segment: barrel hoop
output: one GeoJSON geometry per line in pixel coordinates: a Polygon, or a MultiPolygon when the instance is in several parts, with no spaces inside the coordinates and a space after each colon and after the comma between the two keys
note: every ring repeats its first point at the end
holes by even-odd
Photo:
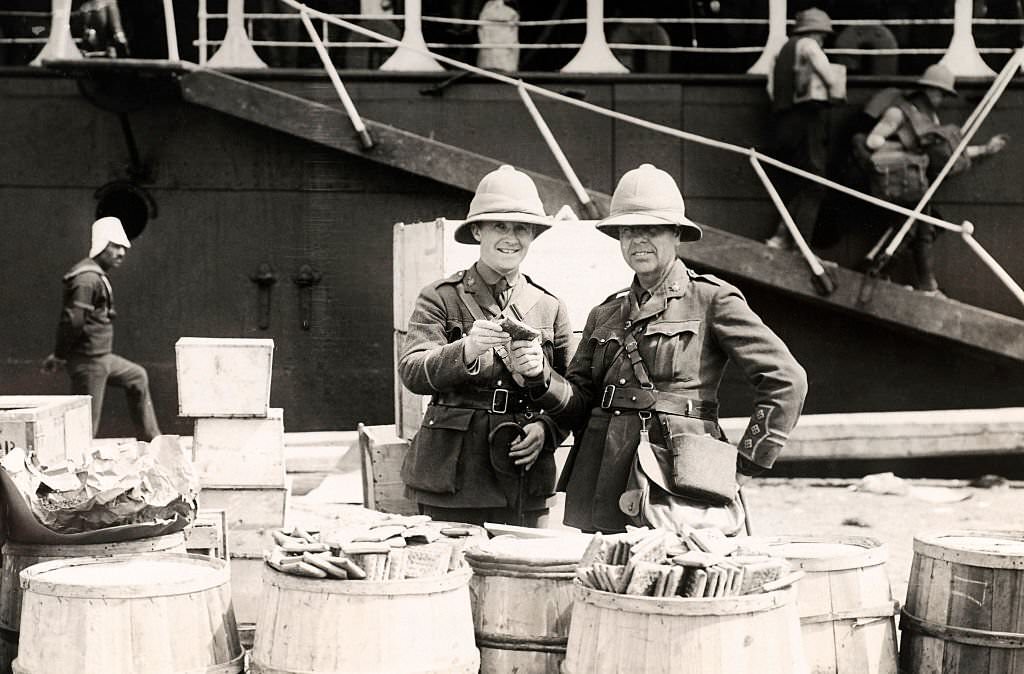
{"type": "Polygon", "coordinates": [[[968,645],[1010,649],[1019,649],[1024,648],[1024,634],[1007,632],[1001,632],[947,625],[936,623],[914,616],[905,609],[901,612],[900,630],[944,640],[968,645]]]}
{"type": "MultiPolygon", "coordinates": [[[[254,659],[250,663],[250,674],[323,674],[323,670],[300,670],[292,668],[286,669],[281,669],[261,664],[254,659]]],[[[478,674],[479,670],[479,660],[477,659],[471,663],[453,663],[444,669],[442,674],[478,674]]],[[[421,670],[417,672],[407,670],[404,674],[441,674],[442,670],[434,669],[421,670]]]]}
{"type": "Polygon", "coordinates": [[[518,578],[527,578],[561,580],[573,580],[576,576],[575,571],[559,571],[545,572],[537,570],[509,567],[492,566],[482,567],[471,564],[474,576],[482,577],[491,576],[498,576],[518,578]]]}
{"type": "Polygon", "coordinates": [[[539,636],[527,637],[488,633],[475,631],[476,644],[480,648],[490,648],[502,650],[523,651],[532,651],[550,653],[565,653],[568,640],[566,636],[539,636]]]}
{"type": "Polygon", "coordinates": [[[900,603],[896,600],[891,600],[888,604],[856,608],[824,614],[801,617],[800,622],[805,625],[846,620],[855,620],[877,618],[890,618],[900,613],[900,603]]]}
{"type": "Polygon", "coordinates": [[[227,663],[220,664],[201,669],[190,670],[181,674],[242,674],[243,670],[245,653],[243,649],[237,656],[227,663]]]}

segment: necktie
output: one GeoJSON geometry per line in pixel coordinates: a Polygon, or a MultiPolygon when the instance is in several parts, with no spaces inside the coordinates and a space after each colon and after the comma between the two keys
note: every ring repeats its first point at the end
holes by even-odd
{"type": "Polygon", "coordinates": [[[498,303],[500,309],[504,309],[507,305],[511,298],[512,292],[512,288],[504,277],[498,279],[495,285],[495,298],[498,303]]]}

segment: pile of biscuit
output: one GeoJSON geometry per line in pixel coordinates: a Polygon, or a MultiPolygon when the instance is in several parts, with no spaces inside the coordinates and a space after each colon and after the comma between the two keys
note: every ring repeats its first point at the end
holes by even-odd
{"type": "Polygon", "coordinates": [[[769,591],[790,585],[802,576],[802,572],[793,572],[785,559],[771,555],[766,541],[752,538],[728,538],[718,529],[694,529],[680,534],[658,529],[640,528],[613,535],[595,534],[577,569],[577,577],[581,583],[593,589],[621,594],[657,597],[728,597],[769,591]]]}
{"type": "Polygon", "coordinates": [[[348,580],[388,581],[442,576],[464,564],[462,551],[471,529],[434,522],[426,516],[392,517],[339,534],[323,536],[318,532],[309,532],[299,527],[272,531],[275,546],[264,553],[265,562],[279,572],[312,578],[348,580]]]}

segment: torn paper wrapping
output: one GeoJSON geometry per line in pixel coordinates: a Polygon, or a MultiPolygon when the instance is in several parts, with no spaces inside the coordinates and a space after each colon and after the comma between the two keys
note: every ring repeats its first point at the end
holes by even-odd
{"type": "Polygon", "coordinates": [[[66,467],[43,472],[30,455],[17,448],[0,460],[0,464],[28,502],[32,512],[41,523],[53,531],[63,533],[90,531],[121,525],[165,521],[179,517],[191,522],[195,514],[195,501],[199,491],[199,480],[189,457],[179,445],[178,436],[162,435],[149,442],[130,442],[94,448],[84,467],[66,467]]]}

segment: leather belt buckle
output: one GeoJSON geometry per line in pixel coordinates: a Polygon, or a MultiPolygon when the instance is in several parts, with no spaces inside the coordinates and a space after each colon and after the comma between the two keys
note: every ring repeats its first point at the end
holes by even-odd
{"type": "Polygon", "coordinates": [[[510,396],[510,391],[507,389],[499,388],[494,390],[492,397],[490,412],[497,414],[503,414],[507,413],[510,396]]]}
{"type": "Polygon", "coordinates": [[[611,408],[616,389],[616,385],[607,385],[604,389],[600,404],[601,409],[607,410],[611,408]]]}

